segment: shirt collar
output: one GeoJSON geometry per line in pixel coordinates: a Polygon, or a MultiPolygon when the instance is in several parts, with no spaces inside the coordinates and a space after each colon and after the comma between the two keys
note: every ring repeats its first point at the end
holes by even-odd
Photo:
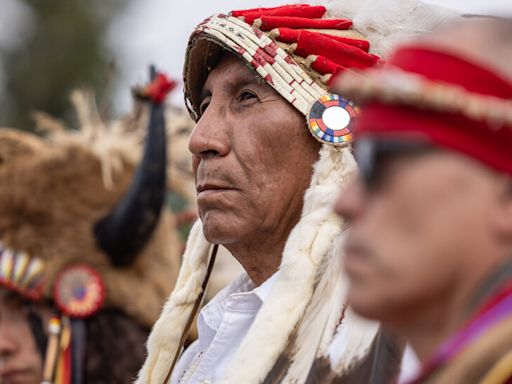
{"type": "Polygon", "coordinates": [[[252,292],[258,296],[262,303],[265,302],[270,293],[271,290],[276,281],[280,271],[278,270],[258,287],[254,288],[252,292]]]}
{"type": "Polygon", "coordinates": [[[220,291],[209,303],[204,306],[199,315],[198,320],[198,329],[200,344],[207,343],[212,340],[219,327],[225,312],[226,312],[231,297],[238,296],[242,296],[252,303],[249,309],[256,313],[267,298],[280,272],[278,271],[260,285],[256,287],[245,271],[235,280],[229,285],[220,291]]]}

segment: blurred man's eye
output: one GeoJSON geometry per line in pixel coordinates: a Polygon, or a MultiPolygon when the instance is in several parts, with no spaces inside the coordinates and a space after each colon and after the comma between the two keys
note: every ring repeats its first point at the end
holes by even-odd
{"type": "Polygon", "coordinates": [[[399,159],[392,155],[386,154],[380,154],[375,156],[372,173],[367,181],[367,187],[370,192],[378,192],[384,189],[389,180],[393,175],[399,165],[399,159]]]}
{"type": "Polygon", "coordinates": [[[391,183],[396,174],[400,172],[403,167],[407,167],[411,162],[435,151],[437,151],[427,143],[422,141],[415,142],[377,141],[363,139],[355,145],[355,151],[356,160],[359,166],[361,176],[366,188],[370,192],[377,192],[382,190],[391,183]]]}

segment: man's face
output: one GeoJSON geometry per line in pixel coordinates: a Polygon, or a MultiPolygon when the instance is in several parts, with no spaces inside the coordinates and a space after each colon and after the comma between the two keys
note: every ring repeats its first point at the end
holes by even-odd
{"type": "Polygon", "coordinates": [[[42,380],[42,358],[37,349],[35,341],[28,320],[28,316],[27,309],[19,299],[11,295],[7,294],[5,290],[0,289],[0,383],[5,384],[39,384],[42,380]]]}
{"type": "Polygon", "coordinates": [[[230,55],[224,57],[210,73],[202,90],[201,116],[190,138],[189,147],[194,156],[193,165],[198,193],[197,200],[205,235],[209,241],[226,245],[240,243],[254,243],[275,236],[286,237],[299,218],[303,203],[303,195],[310,182],[312,167],[318,156],[319,145],[308,133],[304,117],[269,86],[257,78],[251,70],[239,59],[230,55]]]}
{"type": "Polygon", "coordinates": [[[419,153],[397,154],[377,159],[379,183],[370,191],[360,179],[355,180],[339,198],[336,204],[336,212],[348,220],[350,227],[344,262],[344,267],[350,279],[349,300],[356,311],[367,317],[378,319],[395,325],[430,304],[450,299],[449,295],[461,281],[474,279],[486,269],[486,254],[494,242],[493,222],[503,191],[498,176],[472,160],[448,151],[436,150],[419,153]]]}

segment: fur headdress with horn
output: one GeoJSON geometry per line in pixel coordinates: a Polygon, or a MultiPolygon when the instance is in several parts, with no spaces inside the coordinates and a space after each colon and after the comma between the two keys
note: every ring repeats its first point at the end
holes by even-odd
{"type": "MultiPolygon", "coordinates": [[[[185,97],[191,115],[198,120],[199,92],[211,69],[215,67],[223,51],[228,51],[238,56],[309,120],[309,127],[314,137],[323,143],[319,159],[315,165],[309,189],[305,193],[301,219],[290,233],[283,252],[279,276],[250,329],[237,351],[221,382],[229,384],[275,382],[305,383],[315,359],[327,356],[329,345],[338,329],[346,329],[348,337],[338,368],[341,372],[355,360],[366,354],[377,332],[378,326],[361,320],[344,308],[345,280],[339,267],[339,250],[343,240],[343,224],[332,211],[332,204],[339,190],[357,169],[348,144],[351,138],[348,126],[335,131],[311,122],[317,101],[350,104],[336,95],[329,95],[327,89],[332,76],[354,68],[361,69],[377,65],[394,43],[428,30],[455,15],[453,11],[420,3],[414,0],[366,1],[325,1],[325,6],[293,5],[264,9],[260,8],[215,15],[200,23],[190,38],[184,69],[185,97]]],[[[211,246],[204,237],[200,220],[192,228],[177,284],[148,340],[148,357],[136,382],[140,384],[167,384],[173,364],[181,348],[180,342],[201,297],[205,278],[208,274],[211,246]]]]}
{"type": "Polygon", "coordinates": [[[43,264],[44,285],[40,294],[52,300],[55,282],[60,271],[71,265],[86,264],[97,271],[105,284],[106,294],[105,306],[121,309],[149,329],[156,320],[160,306],[173,285],[174,277],[157,272],[162,268],[178,269],[180,242],[172,233],[172,219],[165,211],[161,216],[166,188],[166,144],[162,105],[153,104],[151,122],[140,129],[141,135],[148,137],[144,145],[136,132],[126,132],[127,122],[120,120],[107,125],[100,119],[91,92],[75,91],[71,96],[80,124],[80,130],[69,130],[58,121],[43,113],[35,113],[37,129],[46,134],[44,138],[14,129],[2,128],[0,134],[0,151],[3,161],[0,173],[2,184],[0,191],[0,234],[3,247],[12,251],[13,257],[2,258],[11,252],[0,252],[0,260],[5,268],[0,272],[9,288],[17,289],[16,282],[9,279],[18,267],[20,273],[26,270],[23,256],[18,266],[12,264],[18,256],[25,254],[28,259],[40,259],[43,264]],[[133,301],[133,289],[136,285],[147,292],[147,299],[143,302],[133,301]],[[145,218],[143,222],[132,218],[145,218]]]}
{"type": "Polygon", "coordinates": [[[34,325],[34,337],[45,362],[44,379],[57,383],[81,382],[80,378],[90,382],[125,382],[134,376],[144,357],[143,343],[175,281],[179,265],[181,245],[172,214],[164,206],[166,190],[166,137],[162,96],[174,85],[162,75],[143,90],[152,97],[145,109],[149,110],[149,124],[141,124],[133,118],[132,125],[122,119],[108,124],[100,118],[91,92],[75,91],[71,98],[77,112],[80,130],[70,130],[57,120],[43,113],[36,113],[37,128],[45,133],[45,138],[8,127],[0,130],[0,291],[8,290],[29,301],[42,299],[58,313],[50,324],[48,341],[43,328],[44,324],[37,311],[29,324],[34,325]],[[132,353],[120,357],[116,355],[128,348],[132,353]]]}

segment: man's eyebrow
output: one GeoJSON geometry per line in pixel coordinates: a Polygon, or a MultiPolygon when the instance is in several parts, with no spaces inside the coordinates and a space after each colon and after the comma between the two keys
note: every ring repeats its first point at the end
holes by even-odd
{"type": "Polygon", "coordinates": [[[203,87],[200,94],[199,100],[199,104],[201,104],[206,97],[211,96],[211,94],[210,90],[204,87],[203,87]]]}
{"type": "MultiPolygon", "coordinates": [[[[241,76],[233,81],[228,82],[223,85],[223,89],[228,92],[234,92],[243,87],[247,85],[253,84],[260,85],[265,84],[265,81],[260,77],[253,74],[249,74],[245,76],[241,76]]],[[[206,97],[211,96],[211,90],[207,87],[203,86],[200,96],[199,102],[201,103],[206,97]]]]}

